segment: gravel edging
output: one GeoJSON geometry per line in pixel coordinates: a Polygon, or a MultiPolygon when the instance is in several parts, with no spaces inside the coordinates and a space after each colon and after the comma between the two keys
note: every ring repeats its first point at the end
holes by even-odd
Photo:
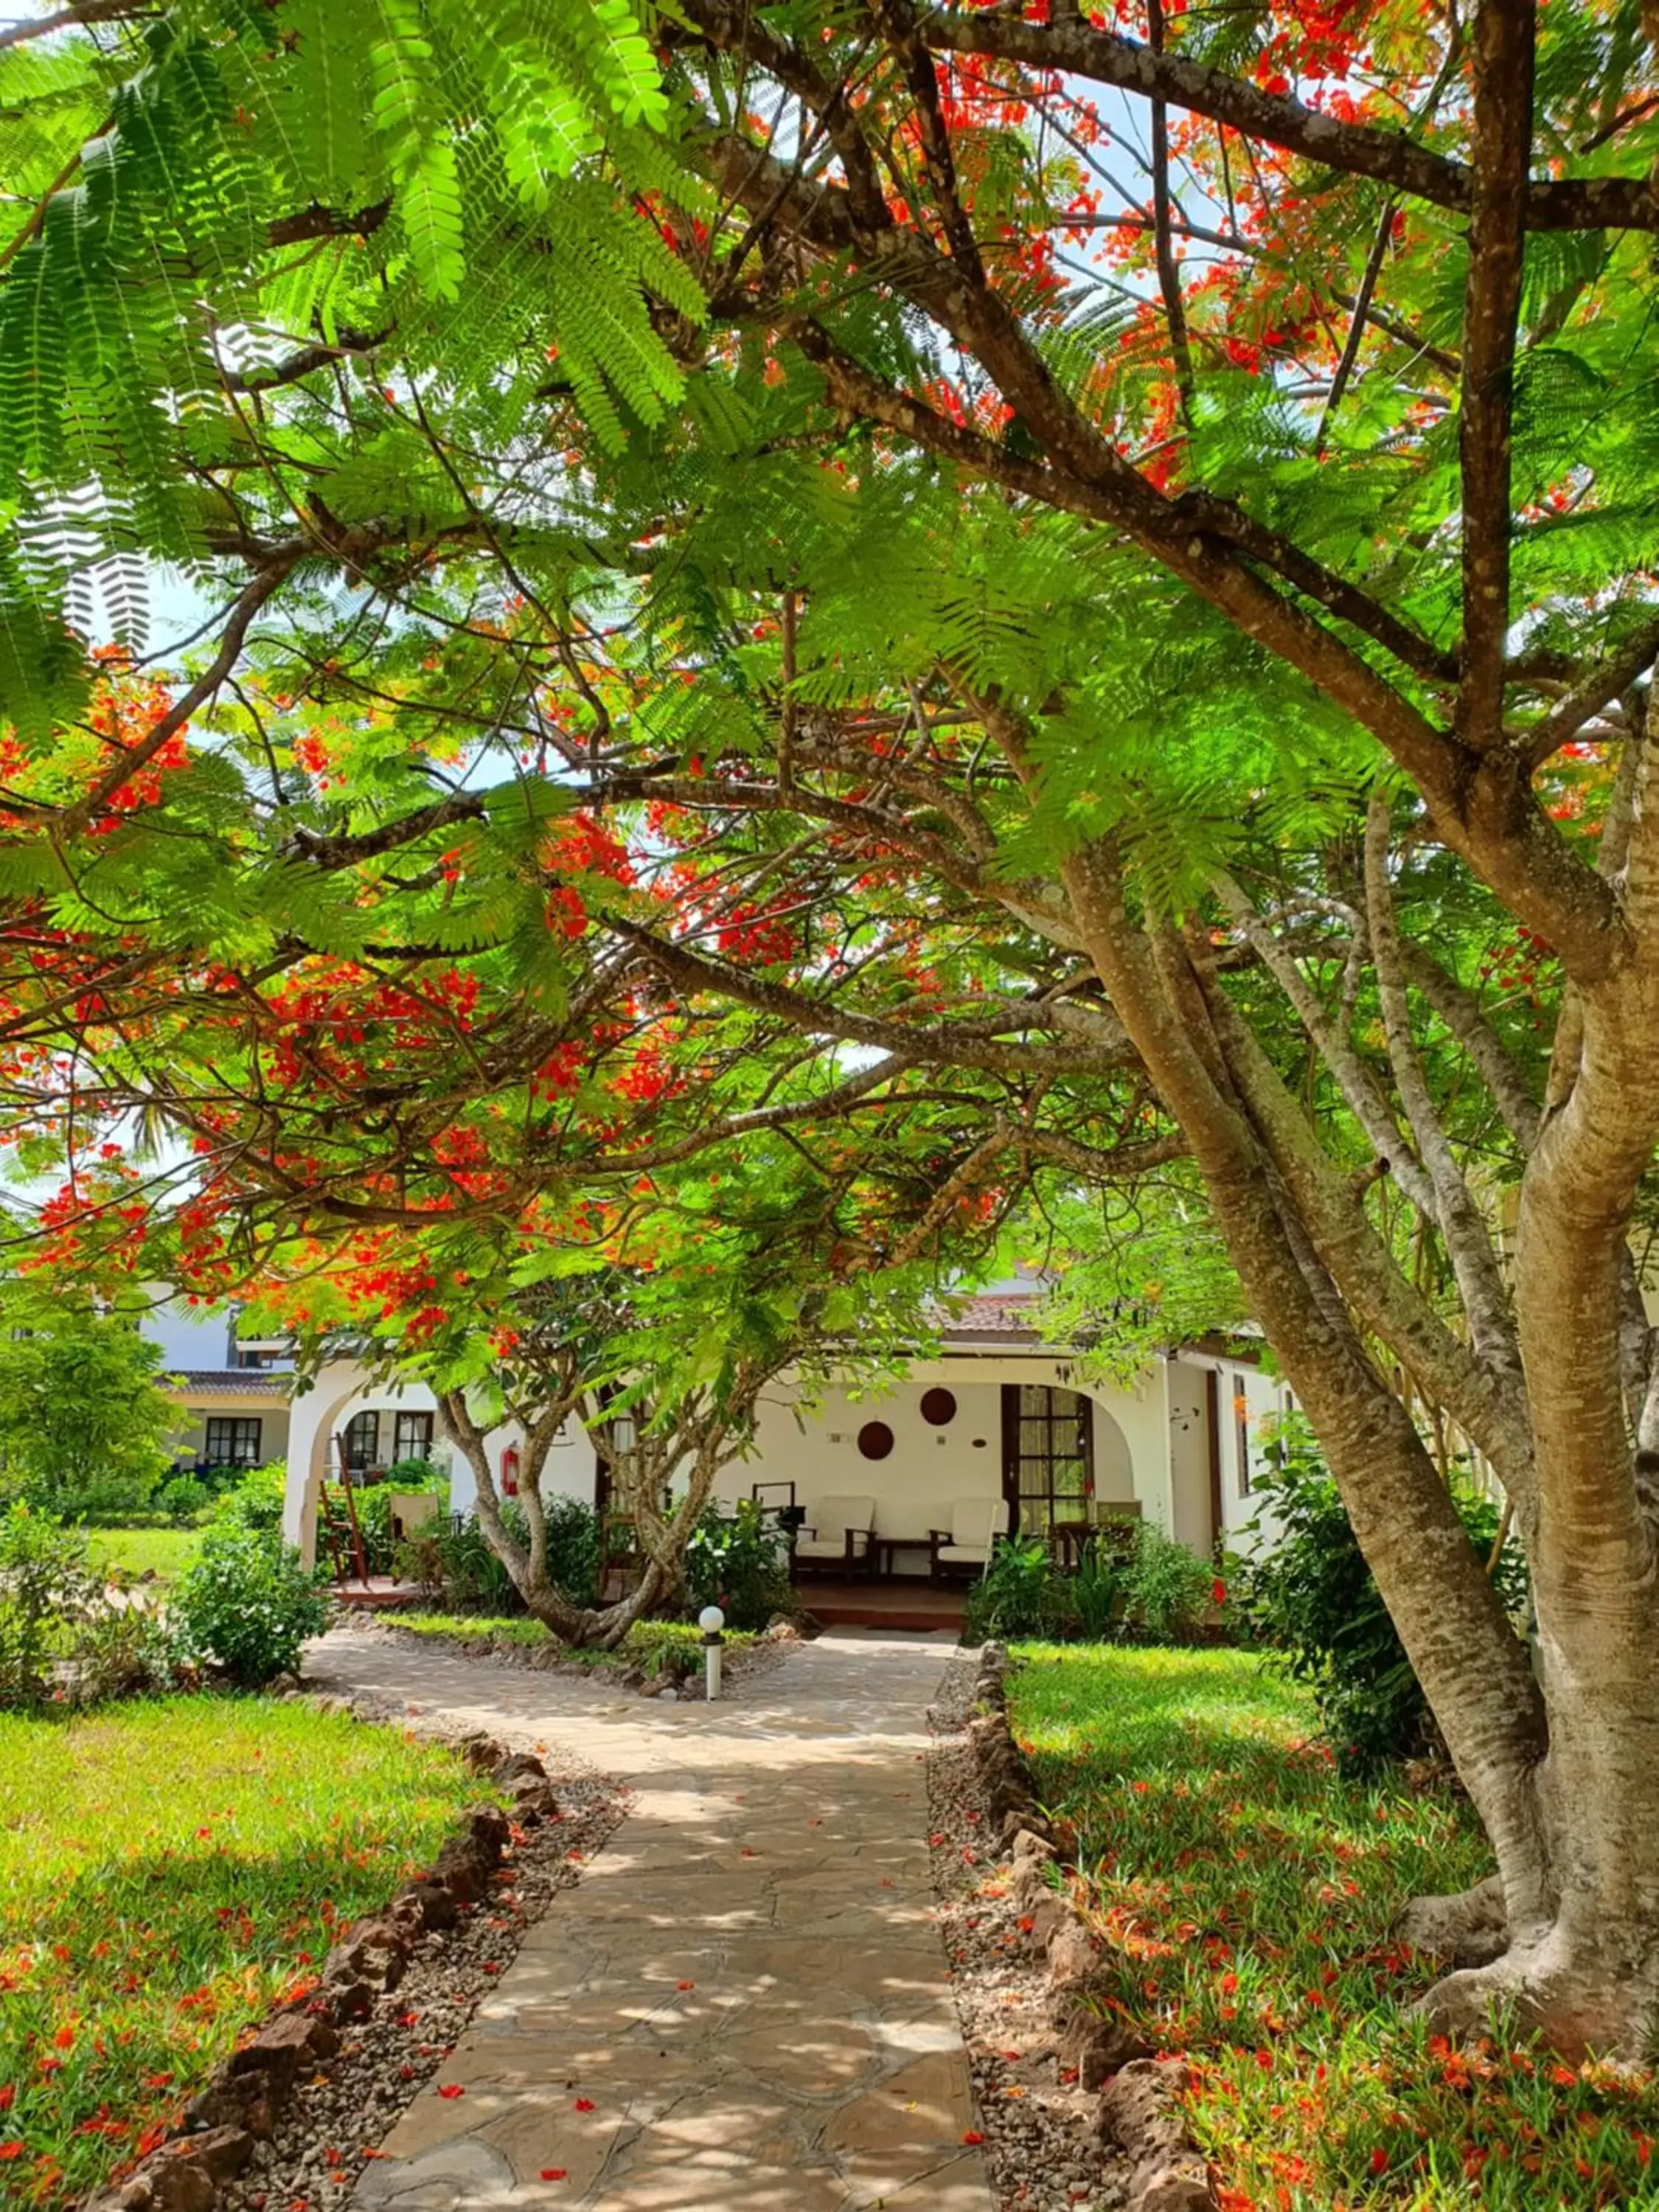
{"type": "Polygon", "coordinates": [[[1076,1837],[1038,1808],[1033,1778],[1007,1724],[1005,1652],[988,1644],[975,1668],[954,1668],[941,1705],[959,1720],[967,1783],[946,1771],[943,1748],[934,1753],[939,1784],[935,1867],[943,1895],[950,1844],[945,1821],[953,1800],[963,1826],[993,1832],[988,1845],[957,1845],[963,1869],[1001,1855],[1008,1863],[1005,1878],[972,1881],[957,1872],[951,1950],[963,2023],[975,2063],[992,2168],[1006,2206],[1059,2212],[1067,2206],[1121,2206],[1124,2212],[1208,2212],[1215,2199],[1209,2165],[1188,2133],[1182,2104],[1190,2075],[1184,2058],[1158,2055],[1113,2010],[1074,1864],[1076,1837]],[[1012,2047],[988,2055],[975,2042],[1017,2018],[1023,2032],[1006,2038],[1012,2047]],[[1048,2060],[1064,2100],[1034,2087],[1028,2071],[1037,2060],[1048,2060]],[[1079,2165],[1079,2133],[1093,2153],[1079,2165]],[[1006,2118],[1011,2100],[1023,2118],[1006,2118]]]}
{"type": "Polygon", "coordinates": [[[1098,2136],[1097,2097],[1082,2085],[1078,2067],[1061,2051],[1062,2037],[1050,2010],[1051,1986],[1045,1960],[1030,1944],[1024,1905],[1015,1890],[1012,1869],[1003,1863],[1002,1821],[1018,1817],[1012,1806],[1001,1810],[1001,1783],[989,1788],[969,1730],[980,1713],[981,1662],[962,1655],[950,1667],[929,1718],[934,1741],[927,1761],[932,1868],[939,1914],[963,2037],[968,2051],[986,2160],[1000,2212],[1116,2212],[1127,2204],[1130,2167],[1098,2136]]]}
{"type": "MultiPolygon", "coordinates": [[[[87,2212],[304,2212],[342,2200],[399,2116],[448,2055],[471,2015],[515,1955],[526,1934],[626,1815],[627,1790],[592,1771],[549,1773],[538,1756],[437,1722],[419,1733],[450,1744],[511,1800],[511,1814],[492,1799],[466,1813],[431,1867],[401,1886],[383,1907],[340,1933],[315,1984],[247,2034],[186,2105],[183,2128],[130,2172],[82,2202],[87,2212]]],[[[410,1724],[364,1700],[324,1697],[315,1702],[370,1724],[410,1724]]]]}
{"type": "Polygon", "coordinates": [[[598,1777],[553,1774],[558,1810],[512,1847],[494,1894],[464,1911],[454,1929],[422,1937],[397,1988],[376,1996],[367,2017],[348,2032],[337,2057],[322,2063],[283,2114],[271,2141],[259,2147],[245,2177],[219,2199],[222,2212],[309,2212],[343,2199],[402,2113],[451,2052],[479,2004],[497,1985],[528,1932],[559,1894],[579,1881],[581,1866],[600,1849],[626,1812],[626,1794],[598,1777]]]}

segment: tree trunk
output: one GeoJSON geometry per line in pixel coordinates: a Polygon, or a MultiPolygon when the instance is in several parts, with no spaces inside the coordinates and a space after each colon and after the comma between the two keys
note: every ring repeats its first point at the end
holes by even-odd
{"type": "Polygon", "coordinates": [[[1620,1339],[1632,1204],[1659,1134],[1659,975],[1638,956],[1611,982],[1585,993],[1577,1079],[1560,1110],[1547,1121],[1524,1175],[1515,1255],[1521,1345],[1535,1443],[1538,1521],[1532,1561],[1555,1806],[1550,1914],[1536,1927],[1511,1929],[1511,1948],[1491,1966],[1452,1977],[1435,1995],[1442,2016],[1464,2021],[1480,2015],[1494,1996],[1516,2001],[1564,2047],[1639,2054],[1659,2008],[1659,1565],[1654,1528],[1636,1486],[1620,1339]]]}
{"type": "Polygon", "coordinates": [[[483,1438],[460,1393],[449,1391],[440,1397],[440,1424],[467,1458],[475,1480],[477,1517],[488,1543],[503,1564],[527,1612],[560,1641],[578,1649],[612,1650],[621,1644],[632,1627],[684,1591],[684,1554],[697,1520],[708,1502],[730,1422],[711,1413],[696,1423],[693,1466],[685,1494],[671,1513],[661,1512],[651,1498],[665,1462],[672,1472],[683,1454],[657,1439],[638,1437],[629,1452],[608,1452],[612,1474],[647,1555],[644,1569],[635,1588],[609,1606],[585,1607],[574,1603],[549,1577],[540,1486],[549,1452],[569,1409],[562,1403],[526,1428],[521,1461],[521,1492],[530,1537],[528,1547],[518,1544],[504,1520],[483,1438]]]}
{"type": "Polygon", "coordinates": [[[1128,915],[1111,851],[1099,847],[1061,862],[1061,876],[1100,980],[1170,1110],[1181,1122],[1246,1295],[1318,1436],[1368,1562],[1497,1856],[1512,1944],[1538,1942],[1551,1922],[1556,1887],[1543,1705],[1525,1654],[1406,1409],[1367,1358],[1320,1252],[1319,1225],[1296,1207],[1232,1083],[1201,988],[1177,939],[1152,940],[1128,915]]]}

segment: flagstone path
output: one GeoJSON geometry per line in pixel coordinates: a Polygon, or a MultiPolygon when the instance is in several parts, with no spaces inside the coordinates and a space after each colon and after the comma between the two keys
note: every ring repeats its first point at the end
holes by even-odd
{"type": "Polygon", "coordinates": [[[842,1631],[798,1649],[730,1703],[659,1705],[532,1671],[416,1650],[387,1638],[343,1629],[312,1647],[307,1679],[523,1743],[537,1741],[629,1784],[633,1809],[605,1848],[537,1925],[454,2051],[393,2130],[349,2200],[366,2212],[440,2212],[508,2206],[562,2212],[994,2212],[928,1879],[926,1717],[950,1656],[949,1641],[842,1631]]]}

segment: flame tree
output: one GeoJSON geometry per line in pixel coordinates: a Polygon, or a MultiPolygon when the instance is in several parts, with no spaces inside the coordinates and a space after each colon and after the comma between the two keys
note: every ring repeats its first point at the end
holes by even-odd
{"type": "Polygon", "coordinates": [[[1651,1486],[1654,1352],[1634,1251],[1659,1118],[1651,734],[1653,52],[1638,7],[1275,5],[1252,11],[761,7],[690,0],[669,19],[526,4],[488,55],[451,0],[330,11],[69,9],[85,27],[6,38],[25,199],[5,258],[0,488],[19,520],[5,588],[13,1096],[64,1135],[142,1103],[241,1177],[239,1220],[318,1193],[372,1224],[430,1177],[446,1095],[583,1020],[625,1021],[620,980],[887,1055],[884,1081],[975,1070],[981,1142],[1121,1155],[1167,1139],[1185,1146],[1244,1290],[1320,1433],[1358,1532],[1496,1850],[1508,1949],[1436,1993],[1453,2023],[1512,1997],[1566,2045],[1639,2046],[1659,1996],[1659,1669],[1651,1486]],[[194,563],[215,610],[168,706],[113,729],[62,615],[126,617],[131,547],[194,563]],[[1469,1437],[1504,1481],[1534,1572],[1542,1665],[1535,1676],[1456,1527],[1422,1408],[1469,1437]],[[336,1012],[328,962],[428,1000],[445,958],[489,1010],[482,1042],[440,1010],[447,1048],[376,1090],[357,1050],[390,1031],[336,1012]],[[529,860],[580,785],[596,836],[615,807],[684,809],[690,871],[656,911],[599,860],[529,860]],[[220,1128],[225,1022],[245,1040],[286,1021],[303,1081],[273,1082],[251,1042],[220,1128]],[[341,1116],[385,1146],[342,1156],[341,1116]]]}

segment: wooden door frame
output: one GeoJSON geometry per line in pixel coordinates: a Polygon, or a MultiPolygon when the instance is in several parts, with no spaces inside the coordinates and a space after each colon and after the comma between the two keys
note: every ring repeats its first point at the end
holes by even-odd
{"type": "Polygon", "coordinates": [[[1003,1497],[1008,1508],[1010,1534],[1020,1534],[1019,1452],[1020,1391],[1028,1386],[1047,1391],[1052,1412],[1052,1397],[1060,1391],[1077,1401],[1081,1409],[1080,1437],[1085,1469],[1085,1505],[1094,1494],[1094,1401],[1089,1392],[1052,1382],[1027,1384],[1005,1382],[1001,1386],[1001,1444],[1003,1497]]]}
{"type": "Polygon", "coordinates": [[[1220,1372],[1215,1366],[1206,1369],[1206,1407],[1207,1427],[1207,1453],[1212,1524],[1211,1552],[1221,1542],[1225,1524],[1220,1439],[1220,1372]]]}

